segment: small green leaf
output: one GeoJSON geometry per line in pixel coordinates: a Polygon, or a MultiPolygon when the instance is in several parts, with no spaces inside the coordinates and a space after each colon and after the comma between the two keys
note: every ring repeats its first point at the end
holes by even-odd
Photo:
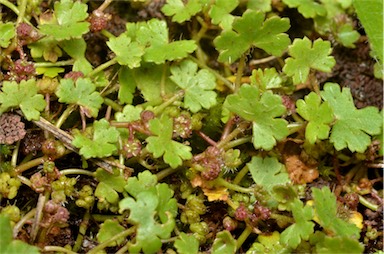
{"type": "Polygon", "coordinates": [[[103,99],[100,94],[96,91],[96,87],[94,83],[88,78],[78,78],[74,84],[73,79],[61,79],[59,87],[55,94],[59,97],[59,102],[62,102],[72,104],[76,104],[82,107],[85,113],[89,117],[97,117],[100,108],[103,102],[103,99]]]}
{"type": "Polygon", "coordinates": [[[213,90],[216,86],[216,77],[207,70],[203,70],[197,71],[198,68],[196,64],[190,60],[186,60],[177,65],[171,67],[172,76],[170,77],[179,87],[183,89],[185,93],[184,100],[184,106],[189,109],[194,113],[198,112],[202,108],[208,109],[216,104],[216,94],[213,90]]]}
{"type": "Polygon", "coordinates": [[[54,12],[56,20],[56,23],[52,24],[45,24],[39,25],[40,31],[44,34],[52,36],[57,40],[65,40],[73,38],[80,38],[81,36],[89,31],[89,23],[84,20],[88,17],[87,8],[87,4],[79,2],[74,2],[71,0],[62,0],[59,2],[55,2],[54,7],[54,12]]]}
{"type": "MultiPolygon", "coordinates": [[[[124,231],[125,228],[118,223],[117,221],[109,219],[106,219],[101,225],[96,237],[99,243],[102,243],[108,240],[114,236],[124,231]]],[[[110,247],[117,246],[121,244],[125,239],[126,238],[122,237],[113,242],[112,242],[107,246],[110,247]]]]}
{"type": "Polygon", "coordinates": [[[382,131],[382,115],[376,107],[368,107],[361,109],[356,109],[355,105],[354,105],[352,96],[349,88],[343,88],[341,92],[339,84],[334,83],[326,83],[321,94],[322,98],[326,101],[333,110],[336,121],[332,128],[331,133],[330,140],[335,146],[336,150],[340,150],[346,148],[353,152],[356,151],[362,153],[365,151],[371,142],[371,137],[368,135],[379,135],[382,131]]]}
{"type": "Polygon", "coordinates": [[[271,89],[281,88],[283,83],[283,80],[281,76],[276,70],[275,68],[266,68],[264,69],[260,69],[254,70],[252,71],[251,80],[251,84],[254,85],[258,86],[261,91],[265,91],[271,89]]]}
{"type": "Polygon", "coordinates": [[[304,100],[301,99],[296,102],[297,111],[304,119],[308,121],[306,128],[305,136],[309,143],[314,144],[318,140],[327,139],[329,134],[330,128],[330,124],[333,120],[333,113],[331,108],[326,101],[321,104],[321,97],[312,91],[309,95],[305,96],[304,100]]]}
{"type": "Polygon", "coordinates": [[[359,0],[353,0],[353,5],[356,11],[358,17],[362,24],[367,35],[373,51],[375,55],[379,60],[382,66],[384,61],[383,44],[383,0],[371,0],[367,1],[359,0]]]}
{"type": "Polygon", "coordinates": [[[298,199],[295,199],[290,205],[295,221],[295,223],[291,225],[287,228],[281,233],[281,243],[286,244],[290,247],[295,249],[301,242],[303,240],[309,240],[310,235],[313,234],[315,224],[311,221],[313,217],[313,208],[307,205],[304,206],[302,202],[298,199]]]}
{"type": "Polygon", "coordinates": [[[75,60],[73,67],[73,71],[80,71],[85,75],[89,73],[93,68],[92,66],[86,58],[85,56],[87,45],[84,39],[82,38],[77,38],[79,39],[74,39],[62,41],[59,44],[62,49],[70,56],[75,60]]]}
{"type": "Polygon", "coordinates": [[[94,122],[93,127],[93,134],[91,138],[89,138],[83,134],[75,134],[72,144],[78,148],[80,148],[80,154],[87,159],[96,157],[100,158],[110,156],[117,150],[116,142],[118,141],[119,133],[115,127],[111,127],[108,121],[104,119],[94,122]]]}
{"type": "Polygon", "coordinates": [[[160,239],[168,239],[175,226],[175,217],[177,213],[177,201],[173,197],[173,192],[166,183],[157,184],[157,178],[148,171],[139,174],[138,178],[134,177],[133,180],[128,180],[127,184],[125,187],[135,198],[127,197],[119,202],[120,213],[127,209],[130,210],[128,221],[137,226],[137,233],[135,239],[132,243],[129,243],[129,249],[130,253],[140,253],[140,249],[145,253],[155,253],[161,249],[162,244],[160,239]]]}
{"type": "Polygon", "coordinates": [[[317,16],[323,16],[327,15],[327,11],[325,7],[317,1],[313,0],[284,0],[282,1],[286,4],[291,8],[297,8],[298,11],[306,18],[313,18],[317,16]]]}
{"type": "Polygon", "coordinates": [[[8,216],[1,213],[0,218],[0,246],[1,246],[0,250],[0,254],[12,254],[21,253],[36,254],[40,254],[40,252],[38,248],[34,246],[28,244],[20,240],[13,240],[12,231],[10,220],[8,216]]]}
{"type": "Polygon", "coordinates": [[[337,205],[335,196],[328,187],[323,187],[321,190],[317,188],[312,188],[312,193],[314,201],[315,208],[315,212],[319,220],[319,224],[326,230],[331,232],[337,236],[353,238],[358,239],[360,231],[355,225],[341,219],[337,215],[337,205]]]}
{"type": "Polygon", "coordinates": [[[335,60],[333,56],[329,56],[332,50],[331,45],[329,41],[323,41],[322,39],[318,39],[312,43],[306,36],[304,39],[295,39],[293,43],[289,48],[289,53],[291,57],[287,58],[284,65],[283,70],[287,75],[293,77],[294,84],[305,83],[308,77],[310,69],[313,69],[325,72],[330,72],[332,68],[335,64],[335,60]]]}
{"type": "Polygon", "coordinates": [[[269,235],[265,235],[259,234],[257,238],[258,242],[254,242],[250,248],[246,253],[247,254],[254,254],[258,253],[269,254],[287,254],[291,253],[291,249],[287,247],[284,246],[280,241],[280,234],[278,231],[274,231],[273,233],[269,235]]]}
{"type": "Polygon", "coordinates": [[[36,79],[29,79],[28,81],[22,80],[19,84],[14,81],[4,81],[1,88],[0,97],[0,115],[4,112],[11,108],[15,107],[19,107],[28,121],[33,120],[39,120],[40,112],[45,109],[46,103],[42,94],[38,94],[38,88],[36,85],[36,79]]]}
{"type": "Polygon", "coordinates": [[[130,195],[136,198],[138,194],[144,191],[149,190],[157,184],[157,179],[155,175],[151,174],[151,172],[147,170],[139,173],[137,177],[130,177],[127,182],[125,189],[130,195]]]}
{"type": "Polygon", "coordinates": [[[138,88],[146,101],[151,105],[157,105],[163,102],[161,94],[161,90],[163,84],[164,92],[167,94],[172,94],[177,91],[178,88],[175,84],[169,77],[169,72],[167,66],[163,65],[156,65],[152,63],[143,63],[141,67],[132,70],[127,68],[123,68],[119,74],[119,80],[121,81],[121,85],[119,93],[119,99],[123,102],[130,104],[133,97],[133,93],[137,87],[138,88]],[[161,82],[165,82],[163,83],[161,86],[161,82]]]}
{"type": "Polygon", "coordinates": [[[337,38],[336,38],[342,45],[346,47],[355,48],[355,47],[354,43],[359,39],[360,35],[357,31],[353,29],[352,25],[347,23],[339,27],[338,28],[337,34],[337,38]]]}
{"type": "Polygon", "coordinates": [[[165,15],[169,16],[173,16],[172,19],[173,22],[183,23],[183,22],[188,20],[202,9],[202,4],[200,0],[190,0],[186,2],[181,0],[168,0],[161,10],[165,15]]]}
{"type": "Polygon", "coordinates": [[[317,244],[316,247],[316,253],[322,254],[337,253],[361,254],[364,253],[364,248],[363,244],[359,243],[359,241],[346,236],[342,237],[328,237],[326,236],[323,241],[317,244]]]}
{"type": "Polygon", "coordinates": [[[1,33],[0,42],[0,47],[5,48],[7,48],[10,44],[11,43],[11,39],[15,37],[16,33],[15,28],[13,23],[11,22],[4,23],[0,22],[0,35],[1,33]]]}
{"type": "Polygon", "coordinates": [[[151,132],[157,136],[151,136],[146,139],[147,143],[148,143],[146,147],[153,155],[156,158],[163,156],[164,161],[169,164],[173,169],[183,164],[183,160],[187,160],[192,158],[191,147],[188,146],[173,140],[172,141],[173,125],[173,120],[166,115],[162,115],[160,119],[158,118],[152,119],[149,123],[151,132]]]}
{"type": "Polygon", "coordinates": [[[237,114],[246,120],[252,121],[253,126],[253,143],[256,149],[261,148],[267,150],[271,150],[275,145],[277,140],[281,140],[288,135],[287,121],[283,119],[275,119],[285,113],[286,109],[282,102],[281,97],[272,93],[271,91],[264,92],[261,96],[258,87],[247,85],[242,85],[237,94],[227,96],[224,106],[232,112],[237,114]]]}
{"type": "Polygon", "coordinates": [[[197,254],[199,250],[199,241],[192,235],[187,235],[187,234],[183,232],[178,236],[179,238],[175,241],[174,245],[177,250],[177,253],[182,254],[197,254]]]}
{"type": "Polygon", "coordinates": [[[141,60],[144,53],[144,47],[140,45],[136,42],[132,42],[131,38],[127,36],[128,35],[123,33],[119,36],[115,38],[110,38],[107,44],[110,49],[116,54],[116,59],[119,64],[128,66],[130,68],[135,68],[140,66],[141,60]]]}
{"type": "Polygon", "coordinates": [[[216,0],[212,6],[209,12],[210,17],[212,18],[212,23],[216,25],[220,25],[223,29],[231,29],[232,24],[234,19],[234,16],[230,14],[238,5],[239,4],[239,0],[216,0]]]}
{"type": "Polygon", "coordinates": [[[248,10],[243,13],[243,16],[234,20],[232,26],[232,30],[224,30],[214,41],[216,48],[220,53],[218,60],[222,62],[227,62],[232,63],[242,56],[250,47],[254,46],[263,50],[270,54],[278,56],[286,49],[290,42],[288,35],[283,33],[290,27],[288,18],[271,17],[264,21],[265,15],[261,12],[252,10],[248,10]]]}
{"type": "Polygon", "coordinates": [[[284,185],[290,181],[287,173],[285,169],[284,165],[278,162],[277,158],[273,157],[268,157],[264,158],[256,156],[254,156],[251,161],[247,165],[252,176],[252,178],[256,184],[260,185],[264,188],[270,192],[274,186],[280,185],[284,185]]]}
{"type": "MultiPolygon", "coordinates": [[[[135,37],[137,42],[141,45],[145,46],[145,53],[143,57],[146,62],[152,62],[158,64],[164,63],[167,61],[177,60],[185,58],[189,54],[195,51],[197,47],[195,41],[191,40],[182,40],[169,42],[168,28],[166,22],[162,20],[154,19],[144,22],[136,23],[136,34],[132,37],[132,31],[129,35],[133,38],[135,37]]],[[[127,29],[129,27],[127,24],[127,29]]]]}
{"type": "Polygon", "coordinates": [[[272,0],[248,0],[247,7],[248,9],[259,10],[265,13],[266,13],[272,10],[271,4],[272,0]]]}
{"type": "Polygon", "coordinates": [[[236,251],[236,240],[234,239],[229,231],[222,231],[218,233],[217,234],[212,246],[212,254],[234,254],[236,251]]]}
{"type": "Polygon", "coordinates": [[[131,105],[125,105],[122,112],[117,112],[115,115],[116,121],[121,122],[130,122],[135,121],[140,119],[140,115],[142,111],[143,110],[139,107],[131,105]]]}

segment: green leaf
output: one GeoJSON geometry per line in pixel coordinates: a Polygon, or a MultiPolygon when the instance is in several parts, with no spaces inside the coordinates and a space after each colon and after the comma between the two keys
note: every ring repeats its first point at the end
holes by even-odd
{"type": "Polygon", "coordinates": [[[216,0],[212,6],[209,12],[209,14],[212,19],[212,23],[216,25],[220,25],[223,29],[230,29],[234,19],[234,16],[230,14],[238,5],[239,4],[239,0],[216,0]]]}
{"type": "MultiPolygon", "coordinates": [[[[101,225],[96,237],[99,243],[103,243],[103,242],[107,241],[114,236],[124,231],[125,229],[124,227],[120,225],[117,221],[109,219],[107,219],[101,225]]],[[[115,241],[108,244],[108,247],[118,246],[118,245],[122,244],[125,239],[124,237],[120,238],[119,238],[115,241]]]]}
{"type": "Polygon", "coordinates": [[[287,247],[281,244],[280,239],[280,234],[278,231],[274,231],[271,235],[265,235],[259,234],[257,238],[258,242],[254,242],[250,248],[246,253],[247,254],[263,253],[264,254],[287,254],[292,253],[290,248],[287,247]]]}
{"type": "Polygon", "coordinates": [[[295,223],[291,225],[287,228],[281,233],[281,243],[286,244],[290,247],[295,249],[301,242],[303,240],[309,240],[310,235],[314,233],[314,228],[315,224],[311,221],[313,217],[313,208],[307,205],[304,206],[302,202],[298,199],[295,199],[290,205],[295,222],[295,223]]]}
{"type": "Polygon", "coordinates": [[[264,68],[266,69],[261,69],[253,70],[252,72],[251,79],[251,83],[252,85],[256,85],[261,91],[265,91],[271,89],[281,88],[283,83],[283,80],[281,76],[277,72],[275,68],[264,68]]]}
{"type": "Polygon", "coordinates": [[[139,68],[131,70],[127,68],[123,68],[119,74],[119,79],[121,83],[119,94],[119,98],[121,102],[130,103],[132,102],[133,95],[131,94],[135,91],[136,87],[138,88],[146,101],[151,105],[157,105],[163,102],[161,94],[162,85],[166,94],[173,94],[177,90],[177,86],[174,83],[169,77],[169,71],[165,65],[157,65],[149,63],[145,63],[139,68]],[[162,81],[164,83],[161,85],[162,81]]]}
{"type": "Polygon", "coordinates": [[[54,14],[57,21],[53,24],[45,24],[39,25],[40,32],[47,35],[53,36],[57,40],[65,40],[73,38],[80,38],[81,36],[89,31],[89,23],[84,20],[88,17],[87,8],[87,4],[82,3],[77,1],[75,3],[71,0],[62,0],[59,2],[55,2],[54,7],[54,14]]]}
{"type": "Polygon", "coordinates": [[[232,254],[236,253],[236,245],[237,245],[236,241],[232,236],[230,232],[225,230],[218,233],[217,234],[212,246],[212,254],[232,254]]]}
{"type": "Polygon", "coordinates": [[[89,117],[97,117],[100,108],[104,100],[96,90],[95,84],[88,78],[78,78],[74,84],[73,79],[68,79],[61,79],[59,87],[55,94],[59,97],[59,102],[62,102],[72,104],[76,104],[82,107],[85,113],[89,117]]]}
{"type": "Polygon", "coordinates": [[[89,138],[83,134],[75,134],[72,144],[78,148],[80,148],[80,154],[87,159],[96,157],[100,158],[110,156],[117,150],[116,142],[118,141],[119,133],[115,127],[111,127],[108,121],[104,119],[94,122],[93,127],[93,134],[91,138],[89,138]]]}
{"type": "Polygon", "coordinates": [[[301,99],[296,101],[297,111],[304,119],[308,121],[306,128],[305,136],[309,143],[314,144],[318,140],[327,139],[329,134],[330,128],[330,124],[333,120],[333,112],[331,108],[326,101],[321,104],[321,97],[312,91],[309,95],[305,96],[304,100],[301,99]]]}
{"type": "Polygon", "coordinates": [[[137,42],[132,42],[131,38],[126,34],[124,33],[119,36],[115,38],[110,38],[107,44],[110,49],[116,54],[116,59],[119,64],[128,66],[130,68],[135,68],[140,66],[141,60],[144,53],[144,47],[137,42]]]}
{"type": "Polygon", "coordinates": [[[60,47],[59,48],[58,43],[54,38],[50,37],[43,37],[43,38],[34,43],[28,44],[28,48],[30,48],[31,55],[34,59],[38,59],[42,57],[44,58],[44,60],[52,62],[56,62],[61,55],[62,57],[62,51],[60,47]]]}
{"type": "Polygon", "coordinates": [[[338,27],[337,36],[337,38],[336,38],[342,45],[346,47],[355,48],[354,42],[355,43],[360,37],[360,33],[353,29],[352,24],[347,24],[349,23],[345,24],[341,25],[343,26],[338,27]]]}
{"type": "Polygon", "coordinates": [[[140,115],[142,111],[143,110],[139,107],[131,105],[125,105],[122,112],[117,112],[115,115],[116,121],[121,122],[132,122],[140,119],[140,115]]]}
{"type": "MultiPolygon", "coordinates": [[[[146,62],[152,62],[158,64],[164,63],[168,61],[183,59],[196,50],[197,46],[194,40],[182,40],[169,42],[168,28],[166,22],[167,21],[155,19],[148,20],[150,21],[136,23],[136,28],[134,29],[136,32],[135,37],[137,42],[141,45],[145,46],[145,53],[143,57],[146,62]]],[[[133,25],[127,25],[127,29],[131,27],[133,25]]],[[[130,36],[133,38],[131,30],[130,36]]]]}
{"type": "Polygon", "coordinates": [[[297,8],[298,11],[306,18],[313,18],[317,16],[323,16],[327,15],[327,11],[325,7],[317,1],[313,0],[284,0],[282,1],[286,4],[291,8],[297,8]]]}
{"type": "Polygon", "coordinates": [[[323,100],[327,102],[333,110],[336,121],[332,128],[330,140],[335,146],[336,150],[340,150],[346,148],[353,152],[355,151],[363,153],[370,144],[372,138],[368,135],[376,135],[382,133],[382,115],[376,107],[368,107],[361,109],[356,109],[355,105],[354,105],[352,96],[349,88],[343,88],[341,92],[339,84],[333,83],[326,83],[321,94],[323,100]]]}
{"type": "Polygon", "coordinates": [[[332,233],[337,236],[346,237],[357,239],[359,238],[360,229],[353,224],[347,222],[337,217],[337,205],[335,196],[328,187],[323,187],[321,190],[317,188],[311,188],[312,194],[314,200],[315,212],[319,220],[319,224],[326,230],[332,233]]]}
{"type": "Polygon", "coordinates": [[[253,46],[260,48],[270,54],[280,56],[290,43],[288,35],[283,33],[290,27],[288,18],[271,17],[264,21],[265,15],[261,12],[250,10],[244,12],[242,17],[235,19],[232,26],[233,30],[224,30],[214,41],[216,48],[220,53],[218,60],[222,62],[227,62],[232,63],[242,56],[247,50],[253,46]]]}
{"type": "Polygon", "coordinates": [[[199,241],[192,235],[187,235],[186,233],[182,232],[175,241],[174,245],[177,251],[177,253],[182,254],[197,254],[199,250],[199,241]]]}
{"type": "Polygon", "coordinates": [[[14,81],[5,81],[3,82],[0,94],[0,114],[1,114],[11,108],[15,107],[19,107],[22,111],[25,117],[28,121],[33,120],[39,120],[40,112],[43,111],[46,105],[43,95],[38,94],[38,88],[36,85],[36,79],[30,79],[26,81],[22,80],[19,84],[14,81]]]}
{"type": "Polygon", "coordinates": [[[256,156],[254,156],[251,161],[247,165],[251,174],[252,178],[256,184],[261,185],[265,189],[270,192],[271,192],[274,186],[280,185],[284,185],[290,181],[287,173],[283,164],[282,164],[274,157],[268,157],[264,158],[256,156]]]}
{"type": "Polygon", "coordinates": [[[271,4],[272,0],[248,0],[247,5],[247,7],[248,9],[259,10],[265,13],[266,13],[272,10],[271,4]]]}
{"type": "Polygon", "coordinates": [[[115,190],[120,193],[124,191],[124,188],[127,183],[127,182],[121,174],[120,170],[116,169],[114,169],[112,174],[108,172],[101,168],[98,168],[95,173],[95,176],[99,182],[103,182],[114,190],[115,190]]]}
{"type": "Polygon", "coordinates": [[[322,254],[337,253],[342,253],[359,254],[364,253],[364,248],[363,244],[359,243],[359,241],[355,239],[351,239],[350,237],[343,236],[345,237],[325,237],[324,240],[316,245],[316,253],[322,254]]]}
{"type": "Polygon", "coordinates": [[[283,70],[287,75],[293,77],[294,84],[305,83],[308,77],[310,69],[318,70],[324,72],[331,72],[332,67],[336,64],[334,57],[330,55],[332,50],[331,45],[329,41],[323,41],[322,39],[318,39],[312,43],[306,36],[304,39],[295,39],[293,43],[289,48],[289,53],[290,57],[285,60],[285,64],[283,70]]]}
{"type": "Polygon", "coordinates": [[[138,194],[147,190],[151,190],[157,183],[157,179],[156,175],[151,174],[151,172],[147,170],[139,173],[137,177],[130,177],[127,182],[127,183],[124,188],[129,194],[135,198],[137,198],[138,194]]]}
{"type": "Polygon", "coordinates": [[[15,28],[13,23],[11,22],[4,23],[0,22],[0,32],[1,36],[0,41],[0,47],[5,48],[6,48],[10,45],[11,41],[11,39],[15,37],[16,33],[15,28]]]}
{"type": "Polygon", "coordinates": [[[237,94],[227,96],[224,106],[232,112],[237,114],[246,120],[252,121],[253,127],[253,143],[256,149],[261,148],[267,150],[271,150],[275,145],[277,140],[281,140],[289,134],[286,120],[282,119],[275,119],[285,113],[286,109],[282,102],[281,97],[272,93],[270,90],[260,95],[260,90],[256,87],[248,85],[242,85],[237,94]]]}
{"type": "Polygon", "coordinates": [[[214,75],[207,70],[203,70],[197,71],[199,66],[190,60],[186,60],[177,65],[172,66],[171,69],[172,76],[170,77],[179,87],[183,89],[185,93],[184,98],[184,106],[189,109],[194,113],[197,112],[203,108],[208,109],[216,104],[216,94],[213,90],[216,86],[216,79],[214,75]]]}
{"type": "Polygon", "coordinates": [[[135,198],[127,197],[120,201],[119,206],[121,212],[129,208],[130,212],[128,220],[132,223],[137,226],[137,233],[135,239],[135,241],[129,244],[129,249],[130,253],[140,253],[140,249],[145,253],[155,253],[161,249],[162,244],[160,239],[168,239],[175,226],[175,217],[177,213],[177,201],[173,197],[173,192],[166,183],[157,184],[157,178],[148,171],[144,171],[132,180],[129,179],[125,187],[132,196],[132,193],[135,198]]]}
{"type": "Polygon", "coordinates": [[[151,136],[146,139],[147,143],[148,143],[146,147],[153,155],[156,158],[163,156],[164,161],[169,164],[173,169],[183,164],[183,160],[187,160],[192,158],[191,147],[178,142],[172,140],[173,126],[173,120],[166,115],[162,115],[160,119],[158,118],[153,119],[149,122],[150,130],[155,136],[151,136]]]}
{"type": "Polygon", "coordinates": [[[354,0],[353,5],[356,11],[358,17],[363,26],[365,31],[368,36],[369,41],[372,49],[375,55],[379,60],[382,66],[384,60],[383,45],[383,0],[354,0]]]}
{"type": "Polygon", "coordinates": [[[87,45],[84,39],[82,38],[78,38],[80,39],[74,39],[62,41],[59,44],[64,51],[71,57],[75,60],[73,67],[73,71],[81,71],[84,75],[88,74],[93,69],[92,66],[86,58],[85,56],[87,45]]]}
{"type": "Polygon", "coordinates": [[[202,4],[200,0],[191,0],[187,1],[177,0],[168,0],[161,10],[166,16],[173,16],[172,19],[173,22],[183,23],[185,21],[190,20],[190,18],[202,10],[202,4]]]}
{"type": "Polygon", "coordinates": [[[39,249],[36,247],[28,244],[20,240],[13,240],[13,236],[11,224],[10,220],[8,216],[3,214],[0,214],[0,246],[1,246],[0,250],[0,254],[14,254],[19,253],[38,254],[40,253],[39,249]]]}
{"type": "Polygon", "coordinates": [[[60,74],[58,73],[62,73],[66,70],[64,68],[58,67],[38,67],[36,68],[36,72],[38,75],[45,74],[43,75],[52,78],[56,77],[60,74]]]}

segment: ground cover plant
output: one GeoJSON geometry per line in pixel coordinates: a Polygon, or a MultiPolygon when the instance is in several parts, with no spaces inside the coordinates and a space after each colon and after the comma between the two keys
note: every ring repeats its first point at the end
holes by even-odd
{"type": "Polygon", "coordinates": [[[382,75],[383,52],[382,1],[322,0],[204,0],[58,1],[0,0],[0,61],[1,65],[0,88],[0,253],[287,253],[382,253],[383,245],[382,75]]]}

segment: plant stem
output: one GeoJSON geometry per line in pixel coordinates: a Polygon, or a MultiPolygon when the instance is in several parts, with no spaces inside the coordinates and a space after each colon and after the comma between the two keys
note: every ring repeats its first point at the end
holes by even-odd
{"type": "Polygon", "coordinates": [[[74,60],[72,59],[69,60],[53,62],[40,62],[34,63],[34,67],[38,68],[39,67],[50,67],[67,66],[72,65],[74,64],[74,60]]]}
{"type": "Polygon", "coordinates": [[[359,201],[361,204],[374,211],[377,211],[378,209],[378,205],[374,204],[370,202],[366,199],[363,196],[359,195],[359,201]]]}
{"type": "Polygon", "coordinates": [[[91,77],[107,68],[117,63],[117,59],[116,57],[98,66],[93,70],[86,75],[87,77],[91,77]]]}
{"type": "Polygon", "coordinates": [[[233,184],[237,184],[236,185],[240,183],[244,176],[246,176],[249,171],[249,170],[248,166],[244,166],[236,175],[236,176],[233,181],[233,184]]]}
{"type": "Polygon", "coordinates": [[[118,112],[121,112],[123,109],[123,107],[117,103],[115,101],[108,98],[104,98],[104,104],[106,104],[108,106],[112,107],[112,109],[118,112]]]}
{"type": "Polygon", "coordinates": [[[250,61],[249,64],[252,65],[257,65],[271,61],[277,58],[276,56],[270,56],[265,58],[259,59],[255,59],[250,61]]]}
{"type": "Polygon", "coordinates": [[[128,253],[129,244],[128,243],[126,244],[115,253],[116,254],[121,254],[128,253]]]}
{"type": "Polygon", "coordinates": [[[183,96],[184,96],[184,91],[182,90],[174,94],[172,97],[165,101],[161,104],[155,108],[154,107],[153,113],[156,115],[160,114],[163,110],[174,102],[176,101],[183,96]]]}
{"type": "Polygon", "coordinates": [[[18,177],[18,178],[23,184],[28,186],[29,187],[33,186],[32,185],[31,181],[27,178],[21,175],[16,176],[18,177]]]}
{"type": "Polygon", "coordinates": [[[49,252],[60,253],[64,252],[62,253],[73,254],[77,254],[77,253],[67,249],[63,247],[57,246],[45,246],[43,249],[44,252],[49,252]]]}
{"type": "Polygon", "coordinates": [[[108,219],[116,219],[121,220],[122,216],[123,215],[118,216],[114,215],[96,214],[92,214],[92,219],[97,222],[103,222],[108,219]]]}
{"type": "Polygon", "coordinates": [[[225,187],[231,190],[244,193],[249,193],[253,192],[253,188],[245,188],[235,184],[230,183],[225,180],[221,178],[216,178],[218,179],[213,180],[214,185],[216,185],[216,183],[221,186],[225,187]]]}
{"type": "Polygon", "coordinates": [[[172,174],[177,172],[179,169],[180,168],[175,168],[169,167],[167,168],[162,170],[156,174],[157,180],[159,182],[163,179],[172,174]]]}
{"type": "Polygon", "coordinates": [[[63,124],[69,116],[77,107],[77,105],[76,104],[72,104],[70,105],[69,105],[61,115],[57,122],[56,121],[55,127],[59,129],[60,129],[63,124]]]}
{"type": "Polygon", "coordinates": [[[62,175],[77,174],[81,175],[85,175],[93,177],[95,176],[95,173],[87,170],[74,168],[69,168],[71,169],[60,170],[60,174],[62,175]]]}
{"type": "Polygon", "coordinates": [[[87,254],[94,254],[98,253],[105,248],[109,246],[108,245],[114,241],[118,240],[120,238],[124,238],[131,234],[135,233],[136,229],[136,226],[134,226],[130,228],[116,235],[115,235],[106,241],[100,244],[88,252],[87,254]]]}
{"type": "Polygon", "coordinates": [[[16,24],[20,24],[24,19],[26,8],[28,0],[22,0],[20,4],[18,6],[19,12],[18,17],[16,23],[16,24]]]}
{"type": "Polygon", "coordinates": [[[241,81],[243,74],[246,58],[245,54],[242,54],[241,58],[240,58],[236,75],[235,84],[235,92],[239,89],[241,85],[241,81]]]}
{"type": "Polygon", "coordinates": [[[240,124],[239,125],[234,131],[233,131],[229,134],[222,140],[219,143],[218,141],[217,147],[220,148],[221,148],[238,135],[246,130],[250,124],[249,122],[244,122],[240,124]]]}
{"type": "Polygon", "coordinates": [[[15,172],[18,174],[20,174],[25,171],[29,169],[37,166],[44,163],[44,162],[46,158],[43,156],[27,162],[18,166],[15,168],[15,172]]]}
{"type": "Polygon", "coordinates": [[[234,85],[219,73],[206,65],[205,63],[194,57],[190,55],[190,56],[187,57],[196,63],[197,63],[200,68],[206,69],[212,73],[212,74],[216,76],[216,78],[220,80],[233,92],[235,89],[234,85]]]}
{"type": "Polygon", "coordinates": [[[13,151],[12,155],[11,164],[12,167],[16,167],[17,163],[18,154],[20,145],[20,141],[18,141],[14,150],[13,151]]]}
{"type": "Polygon", "coordinates": [[[252,229],[248,224],[242,233],[238,238],[237,241],[236,250],[239,250],[242,245],[248,237],[252,232],[252,229]]]}
{"type": "Polygon", "coordinates": [[[90,217],[90,213],[88,208],[85,213],[83,219],[79,227],[79,232],[77,236],[76,241],[72,249],[76,252],[79,250],[83,242],[84,235],[85,235],[87,230],[90,217]]]}
{"type": "Polygon", "coordinates": [[[13,229],[13,237],[16,238],[20,230],[26,222],[34,217],[36,213],[36,208],[33,208],[33,209],[23,216],[15,225],[13,229]]]}
{"type": "Polygon", "coordinates": [[[252,141],[252,137],[248,136],[250,137],[244,137],[231,141],[221,147],[225,150],[227,150],[234,147],[247,143],[252,141]]]}
{"type": "MultiPolygon", "coordinates": [[[[11,10],[19,17],[20,15],[20,10],[13,4],[7,0],[0,0],[0,5],[3,5],[7,7],[11,10]]],[[[29,24],[30,25],[32,25],[29,20],[28,20],[23,16],[25,15],[22,15],[23,21],[29,24]]]]}

